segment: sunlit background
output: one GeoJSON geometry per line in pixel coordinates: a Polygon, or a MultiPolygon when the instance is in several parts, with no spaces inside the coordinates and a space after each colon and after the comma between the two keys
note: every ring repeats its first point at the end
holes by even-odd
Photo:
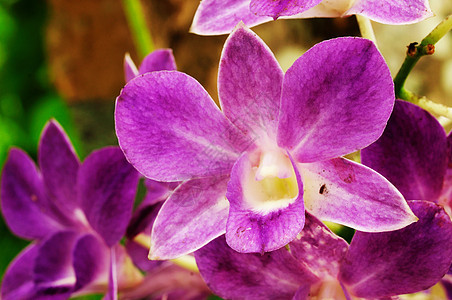
{"type": "MultiPolygon", "coordinates": [[[[94,149],[108,145],[116,144],[113,116],[115,99],[124,84],[123,59],[125,53],[129,52],[137,65],[141,58],[137,55],[121,0],[0,0],[0,167],[5,162],[9,147],[21,147],[35,159],[40,132],[46,121],[51,118],[57,119],[68,133],[81,159],[94,149]]],[[[220,54],[226,36],[206,37],[189,34],[189,28],[199,0],[143,0],[147,22],[156,48],[172,48],[180,71],[186,72],[202,83],[216,101],[216,76],[220,54]]],[[[254,29],[273,50],[284,69],[288,68],[302,53],[321,40],[346,35],[360,36],[354,17],[340,19],[281,20],[259,26],[254,29]]],[[[432,56],[423,58],[408,79],[407,88],[436,102],[452,106],[452,34],[450,33],[436,45],[436,53],[432,56]]],[[[431,0],[430,4],[436,16],[419,24],[406,26],[394,26],[374,24],[378,44],[394,76],[402,63],[408,43],[422,40],[447,14],[452,14],[452,1],[431,0]]],[[[28,242],[13,237],[0,218],[0,280],[9,262],[28,242]]]]}

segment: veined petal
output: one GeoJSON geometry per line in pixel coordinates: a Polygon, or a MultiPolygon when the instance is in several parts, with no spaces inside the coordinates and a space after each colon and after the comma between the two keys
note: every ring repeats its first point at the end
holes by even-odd
{"type": "Polygon", "coordinates": [[[144,272],[148,272],[162,265],[166,261],[154,261],[148,259],[149,250],[147,247],[143,247],[143,245],[137,243],[132,240],[127,240],[126,245],[126,249],[128,254],[132,260],[134,265],[144,272]]]}
{"type": "Polygon", "coordinates": [[[230,299],[251,299],[255,300],[274,299],[291,299],[301,286],[309,288],[310,285],[318,281],[318,278],[303,267],[290,253],[287,249],[283,248],[272,252],[268,252],[263,254],[239,253],[235,251],[226,244],[224,236],[221,236],[195,252],[196,261],[201,274],[208,286],[218,295],[223,298],[230,299]]]}
{"type": "Polygon", "coordinates": [[[162,181],[180,181],[188,179],[229,174],[233,164],[241,152],[252,145],[252,141],[248,139],[231,123],[224,116],[207,93],[197,81],[185,74],[174,71],[160,71],[148,73],[134,79],[125,86],[117,100],[115,113],[116,131],[120,145],[128,160],[145,176],[152,179],[162,181]]]}
{"type": "Polygon", "coordinates": [[[347,242],[333,233],[319,220],[308,212],[306,212],[306,221],[303,229],[294,240],[290,242],[288,246],[292,255],[300,262],[313,274],[325,281],[330,280],[335,280],[339,272],[339,264],[344,258],[348,249],[347,242]]]}
{"type": "Polygon", "coordinates": [[[275,19],[281,16],[289,16],[298,14],[303,12],[319,4],[323,0],[258,0],[251,0],[250,5],[250,10],[257,15],[264,16],[269,16],[275,19]]]}
{"type": "Polygon", "coordinates": [[[179,186],[163,205],[155,221],[151,235],[150,259],[161,260],[175,258],[192,252],[198,249],[225,232],[229,206],[228,202],[225,198],[228,177],[212,177],[207,178],[191,180],[179,186]]]}
{"type": "Polygon", "coordinates": [[[33,299],[36,291],[33,280],[33,265],[38,252],[38,247],[36,244],[32,244],[25,249],[12,261],[3,277],[1,285],[1,296],[3,300],[28,299],[33,299]]]}
{"type": "Polygon", "coordinates": [[[343,17],[344,15],[351,6],[355,0],[328,0],[326,1],[322,1],[317,5],[313,7],[308,10],[296,15],[295,15],[290,18],[332,18],[343,17]]]}
{"type": "Polygon", "coordinates": [[[226,231],[226,240],[229,246],[239,252],[245,253],[273,251],[282,247],[294,239],[303,228],[305,219],[303,196],[303,185],[299,171],[292,160],[293,175],[288,178],[271,177],[260,180],[256,179],[256,169],[249,155],[245,152],[238,160],[232,170],[231,176],[226,195],[230,203],[230,208],[226,231]]]}
{"type": "Polygon", "coordinates": [[[345,37],[322,42],[316,45],[299,58],[287,72],[284,78],[278,133],[278,145],[288,150],[297,161],[305,163],[330,159],[352,152],[368,145],[377,139],[382,133],[392,110],[395,97],[392,81],[389,70],[383,58],[371,41],[360,38],[345,37]]]}
{"type": "Polygon", "coordinates": [[[434,15],[433,14],[429,6],[428,0],[357,0],[353,5],[346,13],[346,15],[359,14],[369,18],[369,19],[386,24],[409,24],[418,22],[434,15]]]}
{"type": "Polygon", "coordinates": [[[59,231],[44,241],[40,246],[35,260],[33,269],[34,281],[40,293],[52,295],[53,294],[69,294],[74,290],[76,279],[72,263],[73,261],[72,251],[79,237],[79,234],[73,231],[59,231]]]}
{"type": "Polygon", "coordinates": [[[223,49],[219,70],[218,85],[218,92],[223,112],[232,122],[253,140],[270,137],[273,142],[276,138],[276,134],[283,77],[283,72],[270,49],[255,33],[245,27],[242,22],[234,31],[227,40],[223,49]]]}
{"type": "Polygon", "coordinates": [[[387,126],[382,136],[373,144],[362,150],[361,155],[362,163],[377,171],[397,187],[407,200],[419,199],[433,201],[437,200],[442,188],[447,166],[447,145],[446,134],[443,128],[431,114],[415,105],[404,101],[397,100],[387,126]]]}
{"type": "Polygon", "coordinates": [[[92,234],[87,234],[79,239],[75,245],[73,251],[73,264],[76,280],[75,291],[83,290],[85,292],[91,291],[96,292],[102,292],[94,283],[97,281],[104,281],[105,283],[108,275],[109,265],[109,253],[110,249],[101,241],[92,234]]]}
{"type": "Polygon", "coordinates": [[[402,228],[416,221],[416,217],[412,212],[401,194],[391,183],[378,173],[362,165],[343,158],[339,158],[321,162],[306,164],[299,164],[300,170],[303,177],[304,189],[304,197],[306,209],[322,220],[335,222],[363,231],[370,232],[389,231],[402,228]]]}
{"type": "Polygon", "coordinates": [[[202,0],[195,14],[193,22],[190,31],[196,34],[207,35],[214,35],[230,33],[240,21],[243,21],[247,27],[251,27],[260,24],[273,20],[271,17],[265,16],[260,16],[255,14],[250,11],[250,0],[202,0]]]}
{"type": "Polygon", "coordinates": [[[42,173],[43,181],[47,189],[47,193],[54,204],[69,220],[75,217],[73,213],[75,209],[79,208],[76,195],[76,183],[77,174],[80,163],[73,147],[68,137],[65,133],[63,129],[55,120],[51,120],[46,125],[43,131],[40,141],[38,155],[40,168],[42,173]]]}
{"type": "Polygon", "coordinates": [[[449,269],[452,259],[452,223],[449,217],[440,206],[428,201],[408,201],[411,208],[418,217],[419,221],[400,230],[381,233],[368,233],[356,232],[354,236],[345,260],[341,266],[339,278],[356,297],[376,298],[416,292],[429,288],[439,281],[449,269]]]}
{"type": "Polygon", "coordinates": [[[38,239],[64,228],[53,216],[47,196],[44,190],[44,185],[41,177],[34,163],[24,151],[14,148],[11,150],[3,168],[1,182],[1,206],[3,215],[8,226],[14,234],[26,239],[38,239]]]}
{"type": "Polygon", "coordinates": [[[121,150],[117,147],[108,147],[95,151],[86,158],[80,169],[78,178],[79,198],[83,210],[89,223],[103,238],[108,246],[116,244],[122,237],[130,220],[139,177],[139,175],[136,171],[126,160],[121,150]]]}
{"type": "Polygon", "coordinates": [[[140,75],[149,72],[160,71],[165,70],[169,70],[169,71],[177,69],[175,59],[173,55],[172,49],[158,49],[147,55],[143,60],[138,70],[140,75]]]}

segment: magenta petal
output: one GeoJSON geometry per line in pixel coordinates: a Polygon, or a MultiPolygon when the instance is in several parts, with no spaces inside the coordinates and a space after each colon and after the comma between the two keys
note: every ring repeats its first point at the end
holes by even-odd
{"type": "Polygon", "coordinates": [[[44,294],[63,294],[72,292],[75,286],[76,280],[72,262],[72,251],[79,237],[78,233],[71,231],[60,231],[51,236],[42,243],[39,248],[33,269],[34,279],[35,283],[44,294]]]}
{"type": "Polygon", "coordinates": [[[418,199],[436,201],[441,191],[447,165],[447,144],[445,130],[432,115],[417,106],[404,101],[397,100],[395,105],[393,113],[382,136],[374,143],[361,151],[362,163],[377,171],[393,183],[408,200],[414,200],[418,199]]]}
{"type": "Polygon", "coordinates": [[[289,243],[303,229],[305,218],[303,196],[303,184],[299,172],[294,164],[294,168],[298,189],[298,196],[289,202],[284,199],[280,199],[267,201],[261,198],[265,193],[246,194],[246,190],[248,187],[246,183],[252,175],[254,180],[254,177],[251,172],[252,166],[247,153],[244,153],[237,161],[232,170],[231,179],[228,185],[226,196],[230,203],[229,216],[226,229],[226,241],[230,247],[239,252],[246,253],[259,252],[261,253],[278,249],[289,243]],[[270,208],[257,206],[256,202],[270,205],[270,208]],[[279,205],[281,201],[287,202],[282,205],[279,205]]]}
{"type": "Polygon", "coordinates": [[[298,261],[303,263],[310,271],[318,277],[324,280],[335,280],[339,271],[339,263],[343,260],[348,249],[348,245],[347,242],[333,233],[319,220],[308,212],[306,212],[306,220],[305,225],[301,233],[288,245],[291,253],[298,261]]]}
{"type": "Polygon", "coordinates": [[[301,13],[319,4],[323,0],[258,0],[251,0],[250,7],[251,12],[263,16],[269,16],[275,19],[281,16],[289,16],[301,13]]]}
{"type": "Polygon", "coordinates": [[[316,45],[299,58],[287,72],[284,79],[282,95],[281,111],[278,132],[278,143],[280,147],[288,149],[298,162],[312,162],[334,158],[354,151],[368,145],[377,139],[382,133],[392,110],[395,97],[391,76],[388,68],[383,58],[373,43],[367,39],[346,37],[325,41],[316,45]]]}
{"type": "Polygon", "coordinates": [[[128,160],[145,176],[152,179],[162,181],[180,181],[197,177],[229,174],[233,164],[241,152],[250,146],[251,142],[233,125],[224,116],[207,93],[197,81],[185,74],[174,71],[161,71],[148,73],[134,79],[125,86],[117,100],[115,116],[116,122],[116,131],[120,145],[128,160]]]}
{"type": "Polygon", "coordinates": [[[87,234],[79,239],[73,249],[73,264],[76,280],[75,290],[79,290],[84,288],[104,276],[105,278],[109,268],[109,249],[105,246],[106,245],[93,235],[87,234]]]}
{"type": "Polygon", "coordinates": [[[400,230],[384,233],[367,233],[357,232],[353,238],[345,260],[341,266],[339,278],[355,296],[375,298],[415,292],[429,288],[439,281],[449,269],[452,259],[452,223],[449,217],[439,205],[426,201],[408,201],[411,208],[418,217],[419,221],[400,230]]]}
{"type": "Polygon", "coordinates": [[[35,290],[32,273],[34,261],[38,252],[38,245],[32,244],[22,251],[13,261],[9,266],[3,278],[1,285],[1,298],[4,300],[27,299],[32,299],[35,292],[35,290]]]}
{"type": "Polygon", "coordinates": [[[51,200],[58,208],[62,212],[70,218],[74,211],[78,206],[76,195],[76,186],[75,184],[80,163],[75,153],[75,151],[69,139],[60,125],[54,119],[48,122],[43,130],[39,145],[39,164],[42,174],[43,180],[51,200]]]}
{"type": "Polygon", "coordinates": [[[212,177],[207,178],[191,180],[179,186],[163,205],[155,221],[151,237],[151,245],[149,257],[156,260],[172,259],[192,252],[198,249],[225,232],[229,206],[229,204],[225,197],[228,177],[212,177]]]}
{"type": "Polygon", "coordinates": [[[102,236],[108,246],[116,244],[123,236],[131,216],[139,175],[136,171],[126,160],[120,149],[116,147],[108,147],[96,151],[86,158],[80,169],[78,179],[79,195],[79,201],[90,225],[102,236]]]}
{"type": "Polygon", "coordinates": [[[137,243],[129,239],[126,243],[126,249],[128,254],[131,258],[133,262],[133,264],[139,268],[141,270],[145,272],[148,272],[160,266],[163,262],[161,261],[156,261],[150,260],[148,259],[149,249],[148,249],[137,243]]]}
{"type": "Polygon", "coordinates": [[[276,134],[283,76],[283,72],[268,46],[254,33],[241,24],[228,38],[223,49],[219,70],[218,86],[220,101],[224,114],[239,128],[252,139],[270,136],[274,141],[276,134]]]}
{"type": "Polygon", "coordinates": [[[360,1],[356,1],[354,5],[345,13],[346,15],[359,14],[369,18],[375,21],[387,24],[408,24],[415,23],[432,16],[433,14],[429,6],[428,0],[362,0],[360,1]]]}
{"type": "Polygon", "coordinates": [[[305,164],[299,164],[305,189],[304,196],[306,209],[322,220],[336,222],[362,231],[373,232],[394,230],[402,228],[416,221],[417,219],[398,190],[387,180],[376,172],[360,164],[341,158],[321,162],[305,164]]]}
{"type": "Polygon", "coordinates": [[[149,72],[160,71],[165,70],[169,70],[169,71],[177,69],[175,59],[173,53],[171,49],[158,49],[147,55],[143,60],[139,68],[139,74],[143,74],[149,72]]]}
{"type": "Polygon", "coordinates": [[[318,278],[304,268],[304,266],[293,257],[288,250],[284,248],[271,252],[260,254],[239,253],[230,248],[225,242],[225,238],[221,236],[199,250],[195,252],[196,261],[201,274],[207,284],[213,291],[216,294],[223,298],[230,299],[291,299],[301,286],[306,287],[318,281],[318,278]]]}
{"type": "Polygon", "coordinates": [[[230,33],[240,21],[243,21],[247,27],[251,27],[263,23],[273,20],[271,17],[265,16],[260,16],[255,14],[250,11],[250,0],[202,0],[196,12],[190,31],[197,34],[206,35],[213,35],[230,33]]]}
{"type": "Polygon", "coordinates": [[[49,216],[50,211],[49,206],[49,201],[44,191],[44,186],[40,175],[33,161],[21,150],[13,148],[10,152],[7,160],[3,168],[1,182],[1,206],[3,215],[8,226],[14,234],[26,239],[44,238],[43,237],[63,227],[54,218],[49,216]]]}

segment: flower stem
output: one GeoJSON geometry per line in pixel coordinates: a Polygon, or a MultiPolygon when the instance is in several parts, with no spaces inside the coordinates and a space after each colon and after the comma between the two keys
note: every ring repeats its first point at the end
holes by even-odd
{"type": "Polygon", "coordinates": [[[123,5],[127,21],[132,34],[133,39],[139,56],[142,59],[148,54],[154,50],[154,47],[151,34],[146,24],[146,22],[143,7],[140,0],[123,0],[123,5]]]}
{"type": "MultiPolygon", "coordinates": [[[[199,269],[198,268],[194,256],[185,255],[184,256],[177,258],[169,260],[176,265],[193,272],[199,273],[199,269]]],[[[150,247],[150,237],[142,233],[134,237],[133,241],[138,244],[147,249],[151,248],[150,247]]]]}
{"type": "Polygon", "coordinates": [[[416,43],[411,43],[408,47],[407,55],[394,80],[396,98],[402,99],[414,103],[419,102],[419,97],[404,88],[405,81],[419,59],[425,55],[430,55],[434,53],[434,45],[448,32],[452,29],[452,15],[449,15],[428,35],[422,40],[420,44],[416,43]]]}
{"type": "Polygon", "coordinates": [[[376,46],[377,44],[376,38],[372,27],[371,21],[367,18],[363,16],[360,15],[356,15],[356,17],[361,34],[362,37],[370,40],[373,41],[376,46]]]}

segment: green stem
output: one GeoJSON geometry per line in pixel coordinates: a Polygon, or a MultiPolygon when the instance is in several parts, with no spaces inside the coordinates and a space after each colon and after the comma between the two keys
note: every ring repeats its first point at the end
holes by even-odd
{"type": "Polygon", "coordinates": [[[419,102],[419,97],[404,88],[404,85],[409,74],[415,65],[422,56],[434,54],[434,45],[448,32],[452,29],[452,15],[449,15],[428,35],[423,39],[419,45],[416,43],[412,43],[408,48],[407,55],[402,65],[394,79],[396,97],[414,103],[419,102]]]}
{"type": "Polygon", "coordinates": [[[372,26],[371,21],[367,18],[363,16],[359,15],[356,15],[356,17],[361,34],[362,37],[368,39],[372,41],[377,45],[376,37],[375,36],[372,26]]]}
{"type": "Polygon", "coordinates": [[[154,50],[154,47],[151,34],[147,26],[143,9],[142,5],[140,0],[123,0],[123,5],[127,21],[129,25],[136,48],[139,56],[142,59],[148,54],[154,50]]]}

